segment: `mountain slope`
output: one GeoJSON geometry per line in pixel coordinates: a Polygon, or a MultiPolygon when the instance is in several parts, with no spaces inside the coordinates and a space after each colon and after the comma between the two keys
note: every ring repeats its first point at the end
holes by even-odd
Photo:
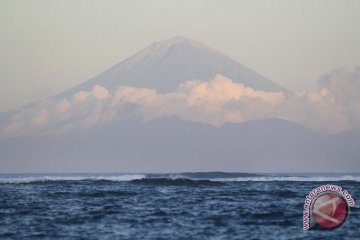
{"type": "Polygon", "coordinates": [[[110,91],[114,91],[119,87],[124,85],[145,88],[154,88],[159,92],[167,92],[175,90],[180,84],[193,79],[202,80],[207,80],[212,78],[219,74],[230,78],[234,81],[257,90],[270,91],[282,91],[287,95],[289,91],[272,82],[263,76],[251,70],[230,58],[196,41],[182,37],[175,37],[165,41],[155,43],[133,56],[123,61],[106,71],[76,87],[69,90],[61,94],[60,97],[68,97],[80,90],[89,90],[96,84],[106,87],[110,91]]]}

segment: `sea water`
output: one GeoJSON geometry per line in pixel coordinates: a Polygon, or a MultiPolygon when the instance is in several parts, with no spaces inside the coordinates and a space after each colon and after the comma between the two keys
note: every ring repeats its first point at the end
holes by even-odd
{"type": "Polygon", "coordinates": [[[210,172],[208,173],[138,174],[0,174],[0,239],[278,239],[360,239],[360,209],[358,205],[352,207],[348,219],[341,227],[331,231],[312,230],[303,231],[303,207],[306,195],[315,188],[324,184],[335,184],[347,190],[356,202],[360,202],[360,174],[257,174],[210,172]]]}

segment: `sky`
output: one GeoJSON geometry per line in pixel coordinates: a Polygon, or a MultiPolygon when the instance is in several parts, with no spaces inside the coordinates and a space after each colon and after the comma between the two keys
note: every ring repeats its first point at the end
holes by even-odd
{"type": "Polygon", "coordinates": [[[360,28],[359,1],[308,0],[296,1],[237,1],[185,0],[181,1],[163,0],[146,1],[68,0],[59,1],[43,0],[20,1],[14,0],[1,0],[0,8],[0,112],[19,107],[27,103],[40,100],[83,82],[134,54],[154,42],[180,35],[199,40],[236,60],[277,83],[293,91],[309,91],[316,88],[318,79],[324,74],[339,68],[353,68],[360,64],[360,28]]]}

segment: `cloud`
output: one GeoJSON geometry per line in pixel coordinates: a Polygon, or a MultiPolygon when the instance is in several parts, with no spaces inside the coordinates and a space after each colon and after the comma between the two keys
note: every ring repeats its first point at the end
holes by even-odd
{"type": "Polygon", "coordinates": [[[115,98],[113,104],[116,104],[126,102],[143,105],[146,106],[150,105],[154,103],[158,97],[156,90],[152,89],[141,88],[129,87],[121,87],[116,91],[115,96],[115,98]]]}
{"type": "Polygon", "coordinates": [[[73,99],[76,101],[81,102],[87,100],[87,99],[90,95],[90,92],[82,91],[80,91],[78,92],[73,95],[73,99]]]}
{"type": "Polygon", "coordinates": [[[328,133],[336,133],[352,129],[360,129],[360,67],[352,71],[340,69],[324,75],[319,81],[319,88],[313,91],[296,93],[292,96],[286,98],[282,92],[271,92],[259,91],[234,82],[230,79],[220,75],[208,81],[191,80],[181,85],[175,92],[160,94],[152,89],[142,89],[130,87],[123,87],[119,89],[116,95],[123,102],[130,102],[140,106],[145,119],[168,115],[176,115],[187,120],[208,123],[219,126],[225,122],[241,122],[260,118],[275,117],[296,122],[319,132],[328,133]]]}
{"type": "MultiPolygon", "coordinates": [[[[215,78],[205,82],[192,80],[180,85],[176,91],[168,93],[160,94],[153,89],[148,89],[129,87],[122,87],[117,90],[116,95],[116,104],[120,103],[132,103],[140,106],[145,119],[149,119],[169,115],[177,115],[184,119],[192,121],[208,123],[216,125],[220,125],[228,121],[245,121],[251,119],[251,114],[256,112],[251,109],[266,109],[277,104],[285,99],[284,94],[280,92],[271,92],[257,91],[235,82],[228,78],[218,75],[215,78]],[[242,111],[234,110],[238,105],[248,109],[242,111]]],[[[262,114],[256,113],[261,118],[262,114]]]]}
{"type": "Polygon", "coordinates": [[[314,91],[304,92],[296,94],[295,96],[279,104],[274,110],[277,116],[289,120],[297,122],[319,132],[332,133],[336,133],[352,129],[360,129],[360,69],[359,67],[352,71],[344,69],[338,69],[322,76],[318,82],[318,89],[314,91]]]}
{"type": "Polygon", "coordinates": [[[316,132],[327,133],[338,133],[350,129],[351,127],[345,115],[343,114],[341,106],[335,105],[332,95],[324,94],[323,89],[318,91],[309,92],[302,95],[295,95],[294,97],[282,102],[272,110],[273,116],[298,123],[316,131],[316,132]]]}
{"type": "Polygon", "coordinates": [[[71,105],[71,103],[66,99],[63,100],[58,103],[57,104],[56,108],[58,113],[60,114],[64,113],[68,111],[71,105]]]}
{"type": "Polygon", "coordinates": [[[92,90],[91,92],[95,98],[100,99],[105,99],[110,97],[109,91],[106,88],[99,85],[95,85],[92,90]]]}
{"type": "Polygon", "coordinates": [[[86,101],[89,97],[93,97],[101,100],[109,98],[111,96],[108,90],[104,87],[99,85],[95,85],[92,89],[91,92],[84,91],[80,91],[74,94],[73,97],[74,100],[80,102],[86,101]]]}
{"type": "Polygon", "coordinates": [[[257,91],[253,89],[238,83],[234,83],[232,80],[221,75],[219,75],[209,82],[190,81],[180,86],[180,89],[188,93],[188,101],[190,105],[223,105],[227,102],[232,101],[238,101],[243,98],[247,98],[259,100],[272,104],[276,104],[284,99],[283,93],[279,92],[271,92],[257,91]]]}
{"type": "Polygon", "coordinates": [[[352,71],[340,69],[324,75],[319,81],[319,88],[313,91],[296,93],[292,96],[286,98],[282,92],[268,92],[252,89],[221,75],[207,81],[190,80],[180,85],[175,91],[166,93],[158,93],[155,89],[139,88],[127,86],[123,86],[112,92],[100,85],[95,85],[91,91],[80,91],[74,94],[71,99],[47,100],[23,109],[12,117],[11,121],[1,129],[2,134],[20,134],[26,132],[48,132],[53,133],[88,128],[96,124],[107,123],[119,118],[126,117],[128,113],[125,106],[131,104],[136,106],[136,115],[145,121],[169,115],[176,115],[183,119],[191,121],[211,124],[218,126],[226,122],[242,122],[255,119],[275,117],[299,123],[319,132],[334,133],[345,131],[349,129],[360,129],[360,67],[352,71]]]}
{"type": "Polygon", "coordinates": [[[32,122],[35,125],[39,125],[43,124],[47,122],[49,117],[48,114],[47,110],[46,109],[42,109],[33,117],[32,122]]]}
{"type": "Polygon", "coordinates": [[[319,85],[321,89],[326,89],[330,93],[333,98],[333,102],[336,106],[340,107],[342,112],[349,122],[350,125],[358,129],[360,128],[360,67],[356,67],[354,71],[349,71],[345,69],[339,69],[332,72],[323,76],[319,81],[319,85]]]}

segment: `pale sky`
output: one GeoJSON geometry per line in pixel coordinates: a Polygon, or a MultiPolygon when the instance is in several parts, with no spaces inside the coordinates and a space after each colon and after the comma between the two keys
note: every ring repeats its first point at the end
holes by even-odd
{"type": "Polygon", "coordinates": [[[139,51],[154,42],[180,35],[198,40],[220,51],[290,90],[296,91],[316,89],[316,80],[323,74],[341,67],[350,68],[360,65],[360,1],[303,0],[299,1],[229,1],[191,0],[173,1],[169,0],[137,1],[133,0],[125,1],[88,0],[34,1],[1,0],[0,8],[0,112],[31,102],[39,100],[65,90],[94,76],[139,51]]]}

